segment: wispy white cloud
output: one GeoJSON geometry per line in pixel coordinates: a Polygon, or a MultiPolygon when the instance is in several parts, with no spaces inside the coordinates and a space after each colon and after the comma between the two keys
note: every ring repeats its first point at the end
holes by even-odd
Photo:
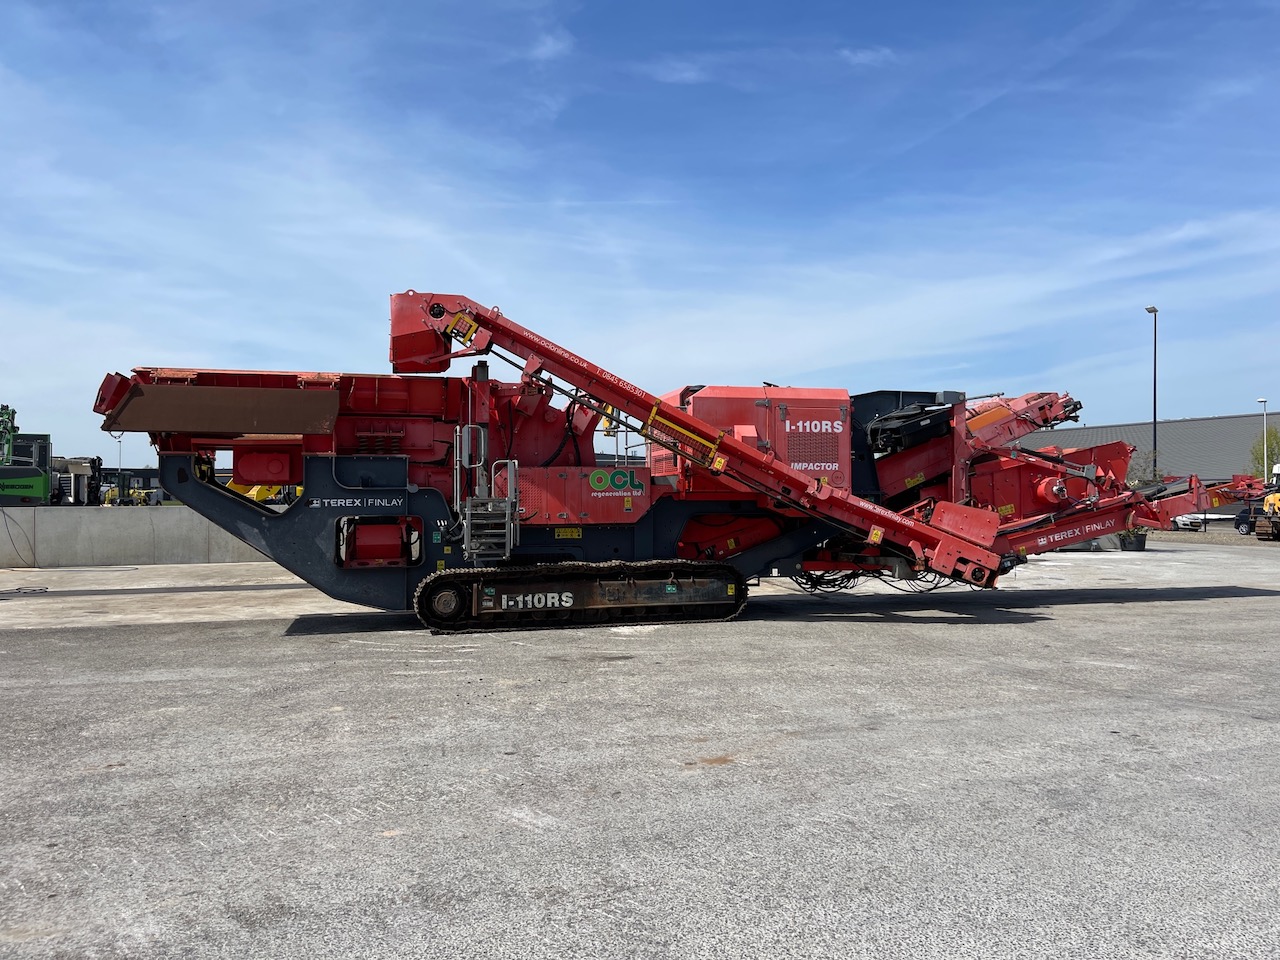
{"type": "Polygon", "coordinates": [[[1120,28],[1137,0],[1112,0],[1088,18],[1075,24],[1061,33],[1046,37],[1025,50],[990,52],[983,43],[951,44],[935,51],[932,82],[939,85],[938,93],[948,105],[941,114],[931,111],[925,113],[928,119],[896,142],[887,144],[874,163],[879,164],[916,150],[943,134],[966,123],[969,119],[1012,96],[1031,91],[1059,92],[1064,88],[1061,79],[1045,88],[1045,75],[1091,45],[1099,42],[1120,28]]]}
{"type": "Polygon", "coordinates": [[[553,122],[570,106],[572,101],[570,96],[562,92],[535,89],[526,92],[523,96],[529,108],[523,117],[524,123],[545,124],[553,122]]]}
{"type": "Polygon", "coordinates": [[[669,58],[642,64],[637,68],[640,72],[661,83],[680,84],[697,84],[709,82],[713,77],[707,63],[686,59],[669,58]]]}
{"type": "Polygon", "coordinates": [[[1188,96],[1186,106],[1179,116],[1177,122],[1186,123],[1235,101],[1249,97],[1264,89],[1266,83],[1261,74],[1254,74],[1219,77],[1201,82],[1193,87],[1188,96]]]}
{"type": "Polygon", "coordinates": [[[890,48],[883,46],[875,46],[873,47],[849,48],[842,48],[837,51],[838,58],[855,67],[878,67],[897,62],[899,58],[898,54],[890,48]]]}
{"type": "Polygon", "coordinates": [[[560,59],[567,56],[573,51],[575,43],[573,36],[561,27],[544,33],[538,36],[529,52],[529,58],[534,61],[543,62],[560,59]]]}

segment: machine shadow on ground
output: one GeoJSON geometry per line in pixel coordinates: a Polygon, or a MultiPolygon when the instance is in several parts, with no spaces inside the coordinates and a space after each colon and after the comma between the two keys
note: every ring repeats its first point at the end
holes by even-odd
{"type": "Polygon", "coordinates": [[[296,617],[285,630],[284,635],[291,637],[324,636],[414,630],[426,633],[426,629],[414,614],[405,612],[371,612],[366,613],[346,614],[307,614],[296,617]]]}
{"type": "MultiPolygon", "coordinates": [[[[1280,597],[1278,590],[1223,585],[1149,588],[1129,587],[1008,591],[974,591],[967,593],[903,593],[899,595],[836,594],[828,595],[774,594],[750,599],[739,620],[754,622],[773,621],[794,623],[813,622],[942,624],[960,621],[983,625],[1020,625],[1051,620],[1053,607],[1086,605],[1197,602],[1228,599],[1254,599],[1280,597]]],[[[370,612],[351,614],[306,614],[291,620],[283,635],[291,637],[324,636],[402,631],[425,631],[415,615],[401,612],[370,612]]],[[[570,629],[596,629],[577,624],[570,629]]],[[[551,625],[531,629],[556,629],[551,625]]]]}
{"type": "Polygon", "coordinates": [[[1231,585],[1148,588],[1131,587],[1066,589],[1042,589],[1022,591],[973,591],[966,593],[904,593],[897,595],[838,594],[769,596],[750,599],[740,619],[755,621],[879,623],[896,622],[919,624],[952,623],[961,620],[984,625],[1024,624],[1053,619],[1050,608],[1064,606],[1184,602],[1277,597],[1280,591],[1231,585]]]}

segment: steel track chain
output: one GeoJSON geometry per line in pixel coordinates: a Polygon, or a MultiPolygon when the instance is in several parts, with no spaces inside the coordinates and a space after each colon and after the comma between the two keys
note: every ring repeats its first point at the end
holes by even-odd
{"type": "Polygon", "coordinates": [[[440,571],[424,579],[414,592],[413,609],[422,624],[434,633],[507,632],[526,629],[564,629],[588,626],[609,626],[639,624],[717,622],[731,621],[741,614],[747,600],[747,587],[742,574],[729,564],[674,559],[670,560],[578,562],[511,567],[457,568],[440,571]],[[653,572],[665,572],[676,575],[730,575],[735,585],[735,607],[725,616],[672,616],[673,607],[654,606],[635,614],[623,614],[598,608],[571,608],[549,616],[546,610],[506,611],[503,619],[480,619],[467,614],[453,622],[435,622],[425,610],[424,597],[440,585],[455,582],[469,589],[480,581],[526,588],[579,576],[613,580],[644,577],[653,572]]]}

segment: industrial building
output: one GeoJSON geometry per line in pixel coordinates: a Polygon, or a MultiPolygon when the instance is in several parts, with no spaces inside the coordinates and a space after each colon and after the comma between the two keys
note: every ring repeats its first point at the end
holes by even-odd
{"type": "MultiPolygon", "coordinates": [[[[1263,414],[1247,414],[1157,421],[1158,468],[1164,476],[1198,475],[1203,479],[1228,479],[1235,474],[1256,472],[1251,449],[1263,434],[1263,414]]],[[[1028,447],[1050,444],[1064,448],[1088,447],[1122,440],[1138,449],[1132,461],[1136,469],[1150,462],[1152,446],[1152,422],[1148,421],[1094,426],[1064,426],[1036,432],[1023,443],[1028,447]]],[[[1273,463],[1280,459],[1280,450],[1272,450],[1270,457],[1273,463]]]]}

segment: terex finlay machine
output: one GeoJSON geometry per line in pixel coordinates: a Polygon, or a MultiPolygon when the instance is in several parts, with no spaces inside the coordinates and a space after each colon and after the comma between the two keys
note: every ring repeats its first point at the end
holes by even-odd
{"type": "Polygon", "coordinates": [[[738,614],[754,577],[790,577],[808,589],[843,589],[868,576],[891,577],[922,587],[949,580],[986,588],[1030,555],[1139,525],[1167,527],[1172,516],[1217,504],[1220,494],[1192,481],[1187,494],[1151,501],[1124,483],[1132,448],[1120,442],[1080,450],[1021,449],[1016,442],[1034,431],[1076,418],[1079,403],[1054,392],[967,403],[963,393],[887,392],[853,395],[838,389],[689,386],[659,398],[464,296],[411,292],[391,296],[391,375],[142,368],[105,377],[95,404],[107,430],[148,432],[159,453],[162,484],[173,496],[334,598],[392,610],[414,609],[426,626],[444,631],[617,622],[726,619],[738,614]],[[236,484],[303,485],[303,496],[280,513],[215,482],[213,457],[230,450],[236,484]],[[644,458],[597,459],[596,430],[643,437],[644,458]],[[440,376],[457,358],[501,356],[521,372],[513,383],[491,379],[487,359],[474,362],[468,377],[440,376]]]}

